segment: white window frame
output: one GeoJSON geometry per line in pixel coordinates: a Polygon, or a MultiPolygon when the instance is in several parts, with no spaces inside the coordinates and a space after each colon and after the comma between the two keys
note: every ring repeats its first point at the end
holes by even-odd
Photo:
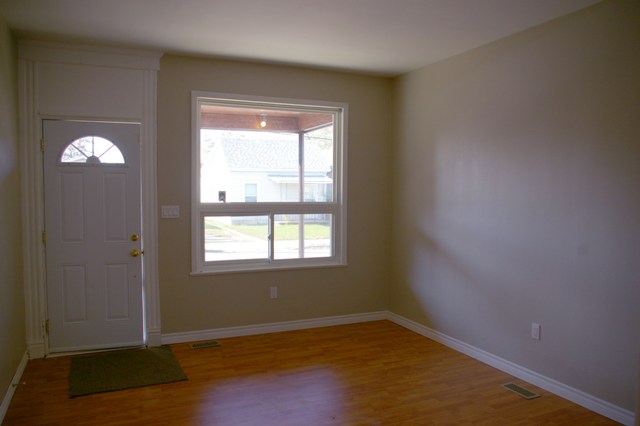
{"type": "Polygon", "coordinates": [[[191,96],[192,106],[192,204],[191,208],[192,248],[192,256],[191,275],[231,272],[327,267],[345,266],[347,262],[347,163],[346,159],[347,147],[347,124],[348,104],[339,102],[263,97],[210,92],[193,91],[191,96]],[[200,203],[200,113],[201,105],[213,102],[240,107],[249,107],[271,109],[275,108],[303,111],[329,113],[334,115],[334,170],[333,179],[334,197],[332,202],[266,202],[244,203],[200,203]],[[227,216],[260,214],[268,215],[272,224],[275,214],[326,214],[332,214],[332,256],[317,258],[273,259],[273,235],[271,231],[268,243],[271,247],[269,259],[206,262],[204,240],[204,216],[221,215],[227,216]]]}

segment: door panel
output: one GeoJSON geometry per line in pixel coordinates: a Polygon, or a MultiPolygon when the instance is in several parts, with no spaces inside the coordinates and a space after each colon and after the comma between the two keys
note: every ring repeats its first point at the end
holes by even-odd
{"type": "Polygon", "coordinates": [[[82,122],[43,120],[43,131],[45,142],[44,166],[47,287],[47,303],[49,323],[49,352],[57,352],[142,345],[144,343],[142,285],[142,256],[131,256],[131,250],[142,251],[142,238],[130,238],[141,233],[140,155],[139,124],[82,122]]]}
{"type": "Polygon", "coordinates": [[[60,173],[60,210],[62,230],[61,238],[63,242],[71,243],[72,242],[82,242],[84,239],[84,219],[85,215],[84,208],[84,175],[81,173],[60,173]]]}
{"type": "Polygon", "coordinates": [[[105,174],[104,179],[104,191],[105,203],[107,210],[105,218],[105,240],[112,242],[126,242],[127,238],[127,205],[126,201],[127,189],[127,182],[125,177],[120,174],[105,174]]]}
{"type": "Polygon", "coordinates": [[[87,290],[86,269],[85,265],[64,265],[61,267],[62,277],[63,304],[63,319],[64,323],[83,322],[87,320],[87,290]]]}
{"type": "Polygon", "coordinates": [[[121,320],[129,318],[129,300],[128,295],[130,291],[128,277],[129,273],[127,264],[112,264],[106,266],[106,277],[105,281],[106,285],[107,320],[121,320]]]}

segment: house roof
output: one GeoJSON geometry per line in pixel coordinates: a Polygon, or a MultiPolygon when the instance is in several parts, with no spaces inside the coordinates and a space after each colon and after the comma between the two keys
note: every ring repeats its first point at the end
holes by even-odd
{"type": "MultiPolygon", "coordinates": [[[[298,170],[298,139],[296,134],[281,134],[281,138],[272,137],[266,138],[242,137],[233,137],[228,133],[222,133],[214,140],[218,147],[215,151],[224,155],[228,167],[233,171],[241,171],[294,172],[298,170]]],[[[318,143],[304,143],[305,172],[310,172],[330,173],[332,166],[332,149],[323,149],[318,143]]]]}

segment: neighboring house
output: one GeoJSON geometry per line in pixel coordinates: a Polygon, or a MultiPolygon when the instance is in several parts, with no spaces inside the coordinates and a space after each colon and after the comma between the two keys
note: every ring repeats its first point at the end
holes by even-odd
{"type": "MultiPolygon", "coordinates": [[[[222,192],[226,202],[275,202],[300,201],[300,182],[298,133],[280,133],[208,130],[202,130],[203,148],[201,158],[201,196],[203,201],[218,202],[222,192]]],[[[333,162],[333,151],[329,145],[310,138],[305,138],[304,147],[305,165],[303,191],[304,201],[330,202],[333,192],[332,166],[333,162]]]]}

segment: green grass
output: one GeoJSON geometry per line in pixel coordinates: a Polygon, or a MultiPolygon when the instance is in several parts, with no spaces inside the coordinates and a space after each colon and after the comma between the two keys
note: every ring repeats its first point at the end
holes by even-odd
{"type": "MultiPolygon", "coordinates": [[[[227,225],[212,221],[206,219],[205,224],[205,231],[207,235],[214,236],[223,236],[228,235],[228,230],[261,239],[266,239],[268,231],[267,225],[227,225]]],[[[313,224],[305,224],[305,239],[329,239],[331,236],[331,227],[327,225],[313,224]]],[[[296,224],[275,224],[275,236],[277,240],[294,240],[298,239],[299,226],[296,224]]]]}
{"type": "Polygon", "coordinates": [[[205,234],[209,236],[218,237],[223,237],[227,235],[226,226],[216,222],[209,220],[205,220],[205,234]]]}

